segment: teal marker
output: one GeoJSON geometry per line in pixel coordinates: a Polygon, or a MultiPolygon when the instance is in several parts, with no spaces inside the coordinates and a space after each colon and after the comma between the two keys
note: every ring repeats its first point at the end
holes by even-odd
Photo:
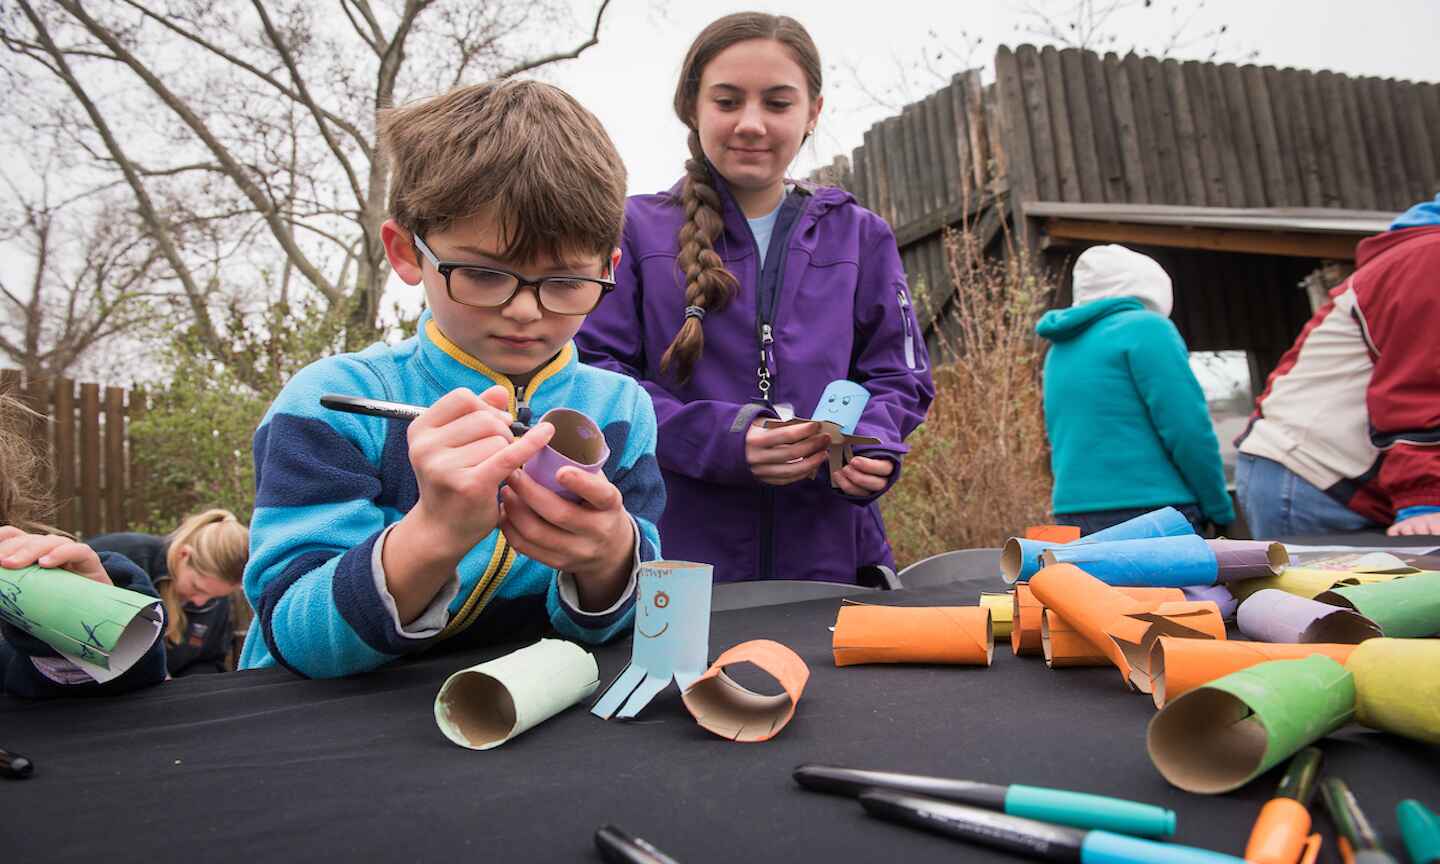
{"type": "Polygon", "coordinates": [[[1397,805],[1397,818],[1405,845],[1413,864],[1437,864],[1440,860],[1440,816],[1428,809],[1418,801],[1408,798],[1397,805]]]}
{"type": "Polygon", "coordinates": [[[1050,823],[1144,837],[1170,837],[1176,832],[1176,817],[1173,811],[1153,805],[1105,796],[1041,787],[1018,785],[1003,786],[976,782],[890,772],[872,771],[822,765],[806,764],[795,769],[793,776],[799,784],[811,790],[856,797],[866,790],[881,789],[921,795],[1002,812],[1011,815],[1050,823]]]}

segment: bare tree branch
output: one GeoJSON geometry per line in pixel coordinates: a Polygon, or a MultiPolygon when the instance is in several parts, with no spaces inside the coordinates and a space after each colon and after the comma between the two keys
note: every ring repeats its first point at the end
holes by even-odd
{"type": "Polygon", "coordinates": [[[498,74],[496,78],[507,78],[551,63],[578,58],[585,50],[599,43],[599,34],[604,14],[611,0],[602,0],[596,14],[592,31],[590,38],[570,51],[554,53],[522,62],[498,74]]]}

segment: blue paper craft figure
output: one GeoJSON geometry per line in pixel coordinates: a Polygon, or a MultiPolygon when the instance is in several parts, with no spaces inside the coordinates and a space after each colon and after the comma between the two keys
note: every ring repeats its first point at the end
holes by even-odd
{"type": "Polygon", "coordinates": [[[810,419],[836,423],[845,435],[853,435],[862,413],[870,395],[863,386],[847,380],[836,380],[827,385],[810,419]]]}
{"type": "Polygon", "coordinates": [[[629,664],[606,689],[593,706],[592,713],[603,718],[632,718],[674,680],[683,692],[708,668],[708,647],[713,569],[709,564],[674,561],[652,561],[641,566],[638,577],[632,656],[629,664]]]}

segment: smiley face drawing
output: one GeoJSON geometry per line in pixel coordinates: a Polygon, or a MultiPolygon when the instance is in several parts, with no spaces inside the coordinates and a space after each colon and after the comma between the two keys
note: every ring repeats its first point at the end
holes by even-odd
{"type": "Polygon", "coordinates": [[[601,717],[632,718],[673,680],[684,690],[704,672],[708,665],[708,645],[713,568],[707,564],[671,561],[656,561],[642,564],[637,577],[633,644],[630,663],[602,694],[591,711],[601,717]]]}
{"type": "Polygon", "coordinates": [[[829,383],[822,393],[811,419],[832,422],[839,426],[844,434],[853,434],[870,395],[864,387],[856,383],[841,379],[829,383]]]}

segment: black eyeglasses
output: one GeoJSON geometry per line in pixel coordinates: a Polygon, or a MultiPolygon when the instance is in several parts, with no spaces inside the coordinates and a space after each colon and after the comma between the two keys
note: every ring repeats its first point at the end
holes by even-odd
{"type": "Polygon", "coordinates": [[[535,286],[539,306],[547,312],[563,315],[587,315],[596,308],[605,295],[616,287],[613,280],[600,277],[561,275],[532,279],[504,268],[440,260],[419,234],[414,233],[415,246],[445,279],[447,295],[456,303],[477,308],[498,308],[507,305],[522,288],[535,286]]]}

